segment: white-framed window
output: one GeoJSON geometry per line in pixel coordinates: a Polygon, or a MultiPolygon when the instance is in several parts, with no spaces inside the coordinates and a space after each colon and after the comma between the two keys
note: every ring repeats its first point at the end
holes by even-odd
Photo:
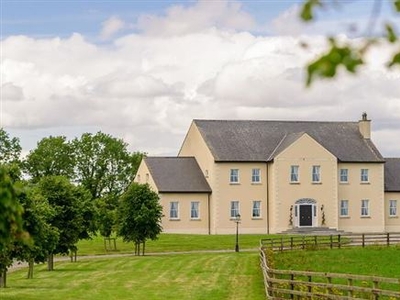
{"type": "Polygon", "coordinates": [[[394,217],[392,216],[397,216],[397,200],[389,200],[389,216],[394,217]]]}
{"type": "Polygon", "coordinates": [[[316,165],[312,166],[312,182],[321,182],[320,166],[319,165],[316,165]]]}
{"type": "Polygon", "coordinates": [[[171,202],[170,203],[170,219],[178,219],[179,217],[179,202],[175,201],[171,202]]]}
{"type": "Polygon", "coordinates": [[[261,173],[259,168],[254,168],[256,169],[252,169],[252,183],[260,183],[261,181],[261,173]]]}
{"type": "Polygon", "coordinates": [[[347,182],[348,182],[348,169],[340,169],[340,182],[344,183],[347,182]]]}
{"type": "Polygon", "coordinates": [[[369,170],[367,169],[361,169],[361,182],[369,182],[369,170]]]}
{"type": "Polygon", "coordinates": [[[361,216],[366,217],[364,216],[368,216],[370,215],[369,206],[369,201],[370,200],[365,199],[361,200],[361,216]]]}
{"type": "Polygon", "coordinates": [[[199,203],[198,201],[195,201],[191,202],[191,208],[190,213],[191,219],[198,219],[200,218],[199,213],[199,203]]]}
{"type": "Polygon", "coordinates": [[[230,183],[239,183],[239,169],[231,169],[230,172],[230,183]]]}
{"type": "Polygon", "coordinates": [[[239,201],[231,201],[230,212],[230,216],[231,218],[235,218],[240,214],[239,201]]]}
{"type": "Polygon", "coordinates": [[[260,201],[256,200],[258,201],[253,201],[252,212],[252,217],[255,218],[261,218],[261,201],[260,201]]]}
{"type": "Polygon", "coordinates": [[[293,182],[299,182],[299,166],[297,165],[292,165],[290,169],[290,181],[293,182]]]}
{"type": "Polygon", "coordinates": [[[341,200],[340,203],[340,216],[345,217],[345,216],[349,216],[349,209],[348,200],[341,200]]]}

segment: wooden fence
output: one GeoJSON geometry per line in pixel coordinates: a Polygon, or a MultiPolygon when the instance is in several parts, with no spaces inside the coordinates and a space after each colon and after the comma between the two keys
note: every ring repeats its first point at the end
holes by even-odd
{"type": "Polygon", "coordinates": [[[316,248],[337,248],[355,246],[380,245],[391,245],[400,243],[400,233],[392,233],[390,234],[352,234],[329,236],[312,236],[290,237],[283,237],[279,239],[265,239],[261,240],[260,254],[260,264],[263,272],[266,295],[268,299],[369,299],[400,299],[400,278],[391,278],[346,274],[284,270],[271,269],[268,262],[275,251],[280,251],[316,248]]]}

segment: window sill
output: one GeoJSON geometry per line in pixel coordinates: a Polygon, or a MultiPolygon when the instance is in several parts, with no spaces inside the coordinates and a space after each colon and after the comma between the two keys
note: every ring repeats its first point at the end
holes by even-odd
{"type": "Polygon", "coordinates": [[[228,184],[233,185],[240,185],[240,182],[231,182],[228,184]]]}
{"type": "Polygon", "coordinates": [[[349,182],[339,182],[339,184],[344,185],[349,185],[349,182]]]}
{"type": "Polygon", "coordinates": [[[396,215],[392,215],[394,216],[389,216],[390,219],[396,219],[400,218],[396,215]]]}
{"type": "Polygon", "coordinates": [[[313,185],[322,185],[322,182],[312,182],[313,185]]]}
{"type": "Polygon", "coordinates": [[[251,182],[252,185],[260,185],[263,183],[259,182],[251,182]]]}
{"type": "Polygon", "coordinates": [[[350,219],[350,216],[339,216],[340,219],[350,219]]]}
{"type": "Polygon", "coordinates": [[[360,218],[366,219],[370,219],[372,217],[370,216],[361,216],[360,218]]]}
{"type": "Polygon", "coordinates": [[[169,221],[180,221],[180,218],[170,218],[169,221]]]}
{"type": "Polygon", "coordinates": [[[263,220],[263,218],[261,217],[252,217],[252,220],[263,220]]]}
{"type": "Polygon", "coordinates": [[[369,182],[360,182],[361,185],[369,185],[371,183],[369,182]]]}
{"type": "Polygon", "coordinates": [[[190,221],[201,221],[201,219],[199,218],[191,218],[190,221]]]}
{"type": "Polygon", "coordinates": [[[298,185],[301,183],[298,181],[296,182],[290,182],[288,183],[294,185],[298,185]]]}

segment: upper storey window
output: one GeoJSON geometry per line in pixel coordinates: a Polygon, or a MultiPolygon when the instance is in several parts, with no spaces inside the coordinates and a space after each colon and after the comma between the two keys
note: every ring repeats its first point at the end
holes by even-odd
{"type": "Polygon", "coordinates": [[[230,172],[230,183],[239,183],[239,169],[231,169],[230,172]]]}
{"type": "Polygon", "coordinates": [[[367,169],[361,169],[361,181],[362,183],[366,183],[369,182],[369,170],[367,169]]]}
{"type": "Polygon", "coordinates": [[[312,181],[313,183],[317,183],[321,182],[320,166],[315,165],[313,166],[312,167],[312,181]]]}
{"type": "Polygon", "coordinates": [[[261,181],[260,169],[256,168],[258,169],[252,169],[252,183],[260,183],[261,181]]]}
{"type": "Polygon", "coordinates": [[[340,169],[340,182],[344,183],[348,182],[348,169],[340,169]]]}
{"type": "Polygon", "coordinates": [[[290,181],[293,182],[299,182],[299,166],[297,165],[292,165],[290,169],[290,181]]]}

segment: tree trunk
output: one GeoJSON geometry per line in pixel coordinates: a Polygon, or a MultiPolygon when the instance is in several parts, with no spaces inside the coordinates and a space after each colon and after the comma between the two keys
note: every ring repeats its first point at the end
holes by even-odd
{"type": "Polygon", "coordinates": [[[30,258],[28,262],[28,270],[27,279],[31,279],[33,278],[34,262],[33,258],[30,258]]]}
{"type": "Polygon", "coordinates": [[[71,262],[76,262],[77,260],[77,250],[70,250],[70,256],[71,262]]]}
{"type": "Polygon", "coordinates": [[[54,269],[54,257],[53,253],[50,253],[48,257],[48,271],[53,271],[54,269]]]}
{"type": "Polygon", "coordinates": [[[6,288],[7,271],[8,270],[1,270],[0,273],[0,288],[6,288]]]}
{"type": "Polygon", "coordinates": [[[142,256],[146,255],[145,254],[145,241],[143,241],[142,252],[142,256]]]}

